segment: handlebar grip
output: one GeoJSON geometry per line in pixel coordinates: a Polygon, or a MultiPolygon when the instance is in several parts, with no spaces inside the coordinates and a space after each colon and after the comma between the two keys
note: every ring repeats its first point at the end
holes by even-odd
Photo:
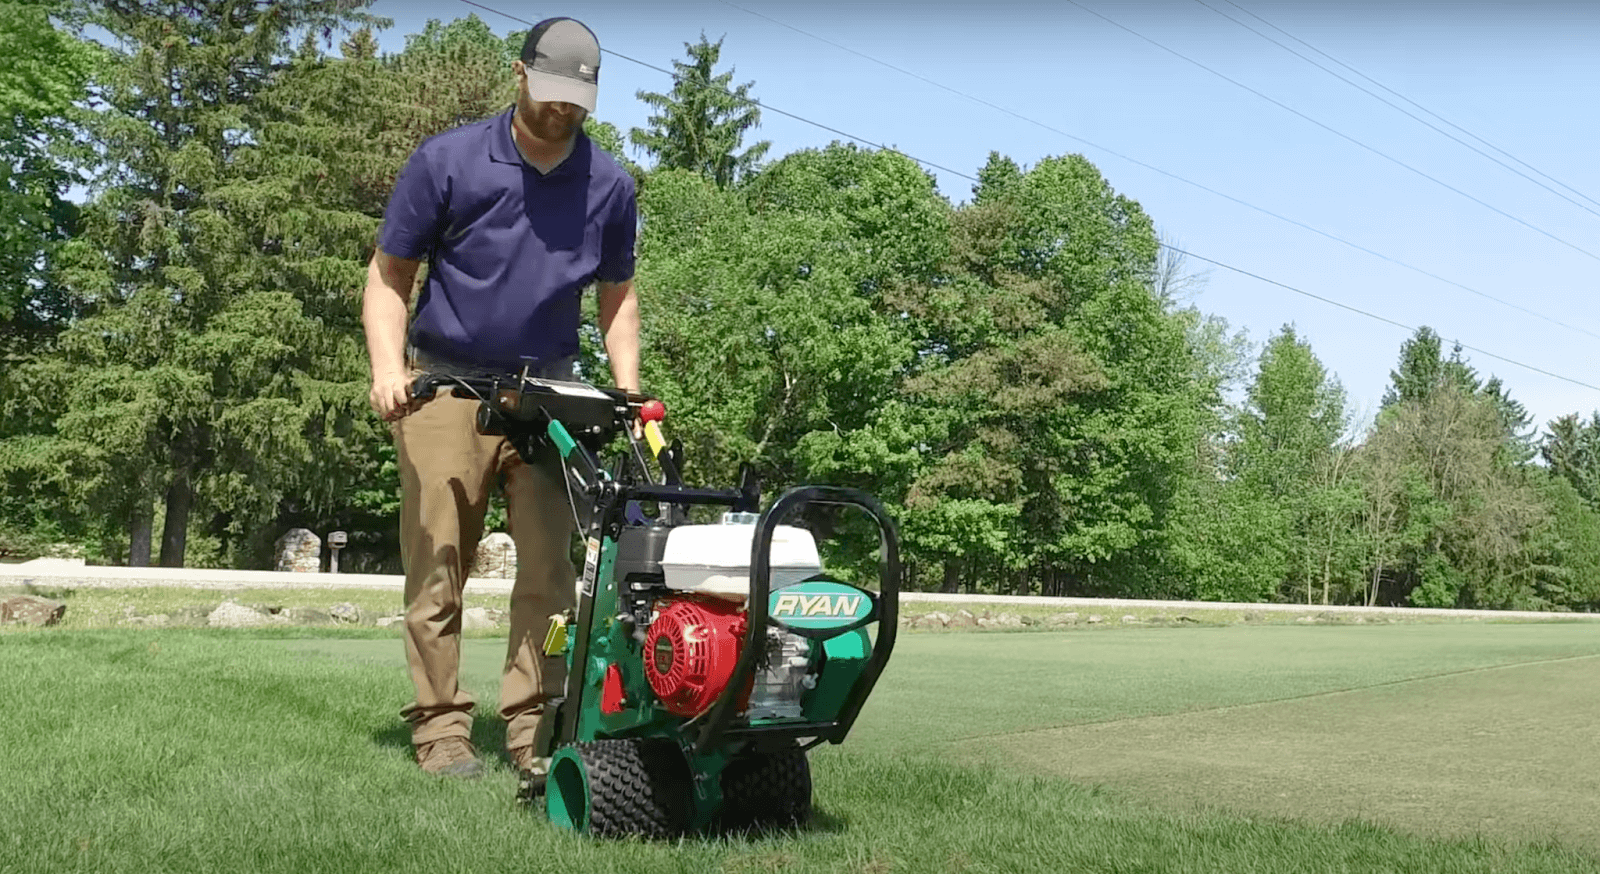
{"type": "Polygon", "coordinates": [[[413,400],[428,400],[434,397],[440,382],[439,377],[433,374],[423,374],[413,382],[410,394],[413,400]]]}

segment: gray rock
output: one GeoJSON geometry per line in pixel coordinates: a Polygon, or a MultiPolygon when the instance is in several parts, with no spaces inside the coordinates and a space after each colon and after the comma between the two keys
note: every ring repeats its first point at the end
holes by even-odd
{"type": "Polygon", "coordinates": [[[188,627],[203,626],[207,624],[209,616],[213,609],[203,605],[187,605],[177,609],[172,615],[173,623],[188,627]]]}
{"type": "Polygon", "coordinates": [[[327,625],[334,623],[334,618],[330,610],[306,607],[297,607],[286,611],[284,615],[292,622],[299,625],[327,625]]]}
{"type": "Polygon", "coordinates": [[[1096,614],[1091,614],[1086,621],[1091,624],[1097,624],[1102,623],[1106,620],[1103,616],[1096,614]]]}
{"type": "Polygon", "coordinates": [[[1318,622],[1317,617],[1311,616],[1301,616],[1294,620],[1298,623],[1302,623],[1313,624],[1318,622]]]}
{"type": "Polygon", "coordinates": [[[208,615],[207,622],[211,627],[222,628],[235,628],[256,627],[267,623],[267,617],[255,610],[238,604],[232,600],[222,603],[208,615]]]}
{"type": "Polygon", "coordinates": [[[491,630],[497,627],[497,622],[488,609],[480,607],[467,608],[463,613],[462,622],[462,630],[491,630]]]}
{"type": "Polygon", "coordinates": [[[64,615],[67,605],[63,602],[31,595],[15,595],[0,602],[0,624],[22,624],[42,627],[58,624],[64,615]]]}
{"type": "Polygon", "coordinates": [[[405,618],[402,614],[395,616],[383,617],[376,620],[376,626],[380,628],[387,628],[397,624],[403,623],[405,618]]]}
{"type": "Polygon", "coordinates": [[[360,608],[353,603],[345,602],[331,606],[328,612],[332,620],[339,623],[356,624],[360,622],[362,615],[360,608]]]}
{"type": "Polygon", "coordinates": [[[1053,614],[1046,618],[1046,624],[1053,626],[1059,626],[1076,624],[1080,618],[1080,614],[1076,612],[1066,612],[1053,614]]]}
{"type": "Polygon", "coordinates": [[[1022,618],[1016,614],[1008,613],[1001,613],[993,620],[996,626],[1007,628],[1020,628],[1024,625],[1022,618]]]}
{"type": "Polygon", "coordinates": [[[968,628],[977,626],[977,619],[973,614],[962,608],[946,622],[947,627],[958,628],[968,628]]]}
{"type": "Polygon", "coordinates": [[[1125,624],[1139,624],[1140,620],[1136,617],[1132,615],[1125,615],[1121,617],[1121,622],[1125,624]]]}
{"type": "Polygon", "coordinates": [[[1035,616],[1025,615],[1019,618],[1022,625],[1030,627],[1036,626],[1040,624],[1041,620],[1035,616]]]}
{"type": "Polygon", "coordinates": [[[514,579],[516,575],[517,561],[516,547],[510,535],[502,532],[496,532],[488,535],[481,540],[476,550],[472,567],[468,576],[475,578],[502,579],[514,579]]]}
{"type": "Polygon", "coordinates": [[[302,528],[290,529],[275,544],[275,569],[279,572],[320,573],[322,545],[321,539],[311,531],[302,528]]]}
{"type": "Polygon", "coordinates": [[[126,621],[127,624],[138,627],[159,628],[167,627],[171,622],[171,617],[167,614],[154,614],[156,615],[130,617],[126,621]]]}

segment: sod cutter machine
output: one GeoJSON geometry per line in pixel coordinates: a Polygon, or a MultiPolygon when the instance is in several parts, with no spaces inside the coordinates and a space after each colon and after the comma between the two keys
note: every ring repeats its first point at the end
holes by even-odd
{"type": "Polygon", "coordinates": [[[551,823],[589,834],[667,836],[694,830],[785,826],[802,823],[810,814],[812,789],[807,750],[845,739],[890,656],[895,642],[900,571],[896,527],[877,500],[860,490],[820,485],[791,487],[762,511],[760,487],[747,464],[735,489],[694,488],[682,482],[682,443],[666,444],[660,428],[665,412],[659,400],[585,384],[536,378],[524,373],[467,377],[435,372],[418,377],[412,395],[425,400],[441,388],[461,388],[479,399],[478,431],[506,436],[526,461],[551,444],[559,451],[585,553],[575,611],[552,617],[543,652],[567,660],[565,695],[552,703],[556,726],[540,755],[553,757],[542,787],[526,780],[521,794],[531,802],[541,797],[551,823]],[[879,534],[877,592],[824,575],[812,533],[784,520],[831,507],[853,508],[873,519],[879,534]],[[691,523],[691,507],[724,507],[721,524],[691,523]],[[607,468],[599,457],[621,435],[624,447],[607,468]],[[642,419],[644,446],[633,434],[642,419]]]}

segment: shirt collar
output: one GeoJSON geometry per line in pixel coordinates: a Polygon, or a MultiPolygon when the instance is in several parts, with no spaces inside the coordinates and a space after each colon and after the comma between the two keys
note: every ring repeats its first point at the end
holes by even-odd
{"type": "MultiPolygon", "coordinates": [[[[511,130],[514,108],[498,116],[492,122],[488,148],[489,157],[492,161],[517,165],[537,173],[536,169],[527,164],[516,147],[512,137],[511,130]]],[[[576,136],[571,154],[548,174],[543,174],[542,178],[556,178],[571,175],[592,176],[592,151],[586,134],[580,129],[576,136]]]]}

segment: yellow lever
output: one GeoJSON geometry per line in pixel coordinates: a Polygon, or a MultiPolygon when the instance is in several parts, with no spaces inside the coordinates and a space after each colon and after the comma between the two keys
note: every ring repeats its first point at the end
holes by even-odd
{"type": "Polygon", "coordinates": [[[652,456],[659,458],[661,451],[666,446],[659,422],[650,421],[645,423],[644,428],[645,437],[651,449],[652,456]]]}
{"type": "Polygon", "coordinates": [[[543,646],[543,652],[548,657],[553,657],[561,654],[565,651],[568,641],[567,621],[565,614],[559,613],[550,616],[550,625],[543,646]]]}

